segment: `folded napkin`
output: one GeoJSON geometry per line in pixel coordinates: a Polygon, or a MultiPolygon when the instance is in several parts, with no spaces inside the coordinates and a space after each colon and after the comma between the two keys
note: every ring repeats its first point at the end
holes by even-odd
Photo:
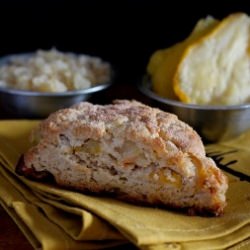
{"type": "Polygon", "coordinates": [[[163,209],[137,206],[109,198],[99,197],[84,194],[59,188],[55,185],[35,182],[16,175],[14,171],[16,163],[20,155],[29,147],[28,136],[32,128],[37,125],[37,121],[1,121],[0,127],[0,201],[36,249],[38,246],[44,249],[95,249],[106,248],[121,244],[125,244],[129,242],[142,249],[158,250],[163,249],[241,249],[250,249],[250,162],[248,145],[250,145],[250,132],[234,140],[206,146],[208,154],[215,159],[218,164],[225,172],[229,179],[229,189],[227,195],[228,205],[223,216],[214,218],[209,217],[189,216],[176,212],[163,209]]]}

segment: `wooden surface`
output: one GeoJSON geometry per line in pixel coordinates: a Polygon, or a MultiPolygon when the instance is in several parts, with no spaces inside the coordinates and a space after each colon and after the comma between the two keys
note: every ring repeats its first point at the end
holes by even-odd
{"type": "Polygon", "coordinates": [[[10,217],[0,205],[0,250],[32,250],[33,248],[11,218],[10,217]]]}
{"type": "MultiPolygon", "coordinates": [[[[33,248],[27,240],[14,222],[10,217],[0,205],[0,250],[32,250],[33,248]]],[[[134,85],[129,84],[118,84],[113,86],[107,91],[96,97],[89,100],[95,103],[108,103],[112,101],[110,100],[123,98],[130,99],[136,99],[140,101],[146,102],[146,99],[139,92],[134,85]]],[[[136,249],[132,246],[123,246],[124,247],[115,248],[121,250],[130,249],[136,249]]],[[[5,116],[5,114],[0,114],[2,119],[9,118],[16,118],[12,116],[5,116]]],[[[0,186],[1,189],[1,183],[0,186]]]]}

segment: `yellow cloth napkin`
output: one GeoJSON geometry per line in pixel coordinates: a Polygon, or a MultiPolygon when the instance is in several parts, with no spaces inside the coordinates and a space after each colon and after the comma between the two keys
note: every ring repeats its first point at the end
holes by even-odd
{"type": "Polygon", "coordinates": [[[94,249],[108,247],[117,244],[122,244],[127,240],[142,249],[150,249],[154,250],[167,249],[249,249],[250,245],[250,185],[249,181],[250,171],[250,162],[248,145],[250,145],[250,133],[234,140],[216,145],[207,146],[208,153],[216,159],[221,167],[225,170],[229,178],[229,189],[227,195],[228,205],[223,216],[216,218],[210,218],[195,216],[190,216],[167,210],[132,205],[110,198],[96,197],[62,189],[55,186],[31,181],[15,175],[14,169],[19,156],[29,147],[28,135],[37,122],[25,121],[1,121],[0,129],[0,199],[3,206],[13,213],[13,217],[34,246],[41,245],[43,249],[94,249]]]}

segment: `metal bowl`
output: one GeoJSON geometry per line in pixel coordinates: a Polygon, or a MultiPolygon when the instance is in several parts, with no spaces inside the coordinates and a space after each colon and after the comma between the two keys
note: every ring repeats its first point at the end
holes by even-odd
{"type": "Polygon", "coordinates": [[[153,92],[150,80],[146,77],[138,85],[139,90],[148,97],[151,104],[156,105],[163,110],[171,112],[177,115],[179,119],[187,123],[193,127],[201,136],[205,142],[214,142],[222,140],[230,139],[240,134],[250,128],[250,104],[238,105],[225,106],[219,105],[215,106],[207,105],[201,105],[187,104],[177,101],[161,97],[153,92]]]}
{"type": "MultiPolygon", "coordinates": [[[[101,91],[109,87],[113,83],[111,82],[97,84],[89,88],[73,91],[69,91],[57,93],[41,92],[30,91],[14,89],[12,88],[0,87],[0,113],[5,116],[9,117],[20,118],[43,118],[47,116],[51,113],[59,109],[68,107],[72,105],[89,99],[92,95],[101,91]]],[[[32,54],[22,54],[20,55],[13,55],[4,57],[0,59],[0,66],[9,62],[13,56],[23,57],[27,57],[32,54]]]]}

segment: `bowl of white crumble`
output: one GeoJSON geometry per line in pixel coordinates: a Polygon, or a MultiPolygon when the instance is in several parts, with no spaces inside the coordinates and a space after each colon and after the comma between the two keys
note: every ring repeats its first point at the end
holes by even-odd
{"type": "Polygon", "coordinates": [[[55,49],[47,50],[39,50],[33,53],[10,55],[0,58],[0,105],[2,112],[12,114],[16,117],[35,118],[42,118],[59,109],[68,107],[79,102],[89,99],[92,95],[109,87],[112,82],[112,73],[111,65],[100,58],[83,54],[78,54],[66,52],[61,52],[55,49]]]}

